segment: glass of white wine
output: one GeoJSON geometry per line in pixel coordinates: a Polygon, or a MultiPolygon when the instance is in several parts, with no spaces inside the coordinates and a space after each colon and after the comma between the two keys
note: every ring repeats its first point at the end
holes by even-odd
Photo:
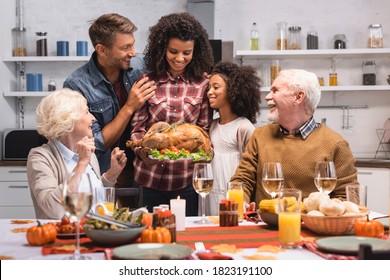
{"type": "Polygon", "coordinates": [[[334,162],[330,161],[320,161],[322,162],[317,162],[315,169],[314,182],[319,192],[327,194],[331,193],[334,189],[337,183],[337,179],[336,172],[334,164],[334,162]]]}
{"type": "Polygon", "coordinates": [[[205,217],[205,199],[212,189],[213,181],[213,176],[211,164],[207,163],[197,163],[194,165],[193,178],[193,187],[198,194],[200,195],[201,199],[201,208],[202,218],[194,223],[207,224],[212,223],[205,217]]]}
{"type": "Polygon", "coordinates": [[[271,195],[272,199],[274,199],[275,198],[277,193],[282,189],[284,182],[284,177],[283,175],[281,163],[277,162],[267,162],[263,164],[262,183],[263,187],[267,193],[271,195]]]}
{"type": "Polygon", "coordinates": [[[70,219],[75,221],[76,227],[76,246],[73,255],[65,259],[78,260],[83,260],[90,259],[89,257],[81,255],[80,250],[80,233],[79,231],[81,218],[90,210],[92,203],[92,185],[88,175],[77,175],[71,172],[64,183],[63,196],[63,200],[62,202],[65,209],[65,215],[70,219]],[[82,176],[86,176],[86,183],[80,186],[81,178],[82,176]]]}

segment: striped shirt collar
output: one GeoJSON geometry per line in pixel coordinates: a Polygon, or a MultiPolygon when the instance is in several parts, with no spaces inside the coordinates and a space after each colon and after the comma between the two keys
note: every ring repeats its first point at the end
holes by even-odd
{"type": "MultiPolygon", "coordinates": [[[[311,117],[309,120],[298,129],[293,132],[292,135],[297,136],[301,136],[304,141],[317,127],[318,129],[319,124],[315,122],[314,117],[311,117]]],[[[290,135],[291,133],[286,129],[282,126],[280,124],[279,128],[280,132],[284,134],[285,135],[290,135]]]]}

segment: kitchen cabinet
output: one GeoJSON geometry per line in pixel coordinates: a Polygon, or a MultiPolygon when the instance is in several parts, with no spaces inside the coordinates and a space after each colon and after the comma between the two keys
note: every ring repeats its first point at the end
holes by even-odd
{"type": "Polygon", "coordinates": [[[26,166],[0,166],[0,218],[35,218],[35,213],[28,185],[27,178],[27,170],[26,166]]]}
{"type": "MultiPolygon", "coordinates": [[[[371,59],[376,58],[379,60],[384,57],[390,57],[390,48],[367,48],[363,49],[330,49],[308,50],[261,50],[257,51],[243,50],[237,50],[236,53],[235,58],[239,60],[242,65],[245,60],[272,60],[276,59],[281,60],[304,60],[317,59],[334,60],[347,58],[360,59],[371,59]]],[[[325,86],[321,87],[322,92],[323,91],[337,92],[342,91],[390,91],[390,85],[375,85],[371,86],[363,85],[346,85],[344,86],[325,86]]],[[[269,92],[270,88],[268,87],[262,87],[261,92],[269,92]]],[[[329,60],[324,66],[328,68],[330,64],[329,60]]]]}
{"type": "Polygon", "coordinates": [[[367,185],[368,194],[367,195],[367,207],[372,211],[378,212],[384,214],[389,214],[390,208],[390,169],[386,168],[372,168],[358,167],[358,180],[360,184],[367,185]]]}

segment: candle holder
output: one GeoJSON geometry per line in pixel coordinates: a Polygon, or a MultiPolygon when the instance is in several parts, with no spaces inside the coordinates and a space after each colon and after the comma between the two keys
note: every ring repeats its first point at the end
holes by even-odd
{"type": "Polygon", "coordinates": [[[221,227],[238,226],[238,215],[239,217],[238,210],[238,203],[236,203],[232,200],[221,200],[221,201],[219,205],[219,223],[221,227]]]}
{"type": "Polygon", "coordinates": [[[156,219],[156,226],[159,226],[167,228],[170,232],[171,236],[171,243],[176,242],[176,219],[174,214],[172,214],[170,210],[166,210],[164,211],[160,210],[155,214],[153,214],[153,219],[156,219]]]}

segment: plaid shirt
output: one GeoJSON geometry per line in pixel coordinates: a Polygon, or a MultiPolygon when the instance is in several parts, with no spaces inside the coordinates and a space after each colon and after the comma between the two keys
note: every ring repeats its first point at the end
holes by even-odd
{"type": "MultiPolygon", "coordinates": [[[[171,124],[175,122],[182,121],[195,124],[202,127],[207,133],[212,119],[212,110],[209,105],[206,93],[208,82],[205,78],[198,82],[191,81],[181,76],[174,78],[168,74],[160,79],[156,82],[157,87],[156,94],[147,101],[142,108],[134,114],[131,124],[132,128],[131,140],[140,140],[151,126],[156,122],[163,121],[171,124]]],[[[184,188],[192,183],[192,179],[193,165],[191,160],[165,162],[153,165],[147,165],[137,157],[134,160],[135,181],[140,185],[163,191],[171,191],[184,188]]]]}
{"type": "MultiPolygon", "coordinates": [[[[314,117],[311,117],[307,122],[298,129],[291,134],[296,135],[300,135],[304,141],[317,127],[318,129],[319,125],[319,124],[315,122],[314,117]]],[[[289,135],[290,133],[289,131],[284,128],[285,127],[280,126],[279,128],[281,132],[285,135],[289,135]]]]}

